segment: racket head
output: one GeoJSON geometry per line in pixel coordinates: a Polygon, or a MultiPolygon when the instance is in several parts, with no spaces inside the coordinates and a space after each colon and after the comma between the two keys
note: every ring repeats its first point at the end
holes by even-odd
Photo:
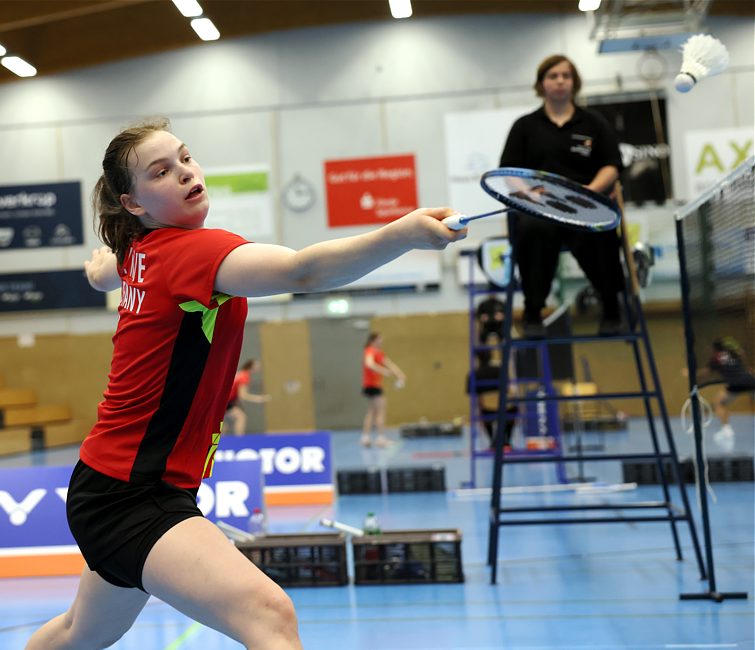
{"type": "Polygon", "coordinates": [[[618,205],[610,198],[592,191],[575,182],[556,174],[523,168],[504,167],[485,172],[481,179],[481,185],[485,192],[502,203],[516,210],[535,217],[550,220],[574,229],[593,232],[613,230],[618,227],[621,217],[618,205]]]}

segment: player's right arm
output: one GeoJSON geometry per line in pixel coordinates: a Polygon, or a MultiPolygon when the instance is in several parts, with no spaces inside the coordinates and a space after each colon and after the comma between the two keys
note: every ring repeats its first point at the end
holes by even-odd
{"type": "Polygon", "coordinates": [[[298,293],[321,291],[345,285],[413,249],[443,250],[449,243],[465,238],[467,230],[453,231],[442,224],[440,220],[455,213],[450,208],[418,209],[376,230],[352,237],[328,240],[309,246],[298,251],[279,245],[251,243],[242,245],[231,251],[222,262],[216,274],[215,289],[229,295],[254,297],[293,292],[298,293]]]}

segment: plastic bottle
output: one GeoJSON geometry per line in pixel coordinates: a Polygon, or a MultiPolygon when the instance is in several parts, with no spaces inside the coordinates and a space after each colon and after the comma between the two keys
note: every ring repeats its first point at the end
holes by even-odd
{"type": "Polygon", "coordinates": [[[264,512],[259,507],[255,507],[248,521],[248,531],[256,537],[260,537],[265,535],[267,531],[267,521],[264,512]]]}
{"type": "Polygon", "coordinates": [[[379,534],[381,531],[379,522],[377,516],[372,512],[368,512],[364,520],[363,527],[364,533],[368,535],[372,535],[379,534]]]}

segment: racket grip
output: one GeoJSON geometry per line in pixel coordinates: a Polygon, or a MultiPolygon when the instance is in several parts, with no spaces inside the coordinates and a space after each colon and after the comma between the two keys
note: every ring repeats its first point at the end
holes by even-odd
{"type": "Polygon", "coordinates": [[[461,214],[456,214],[445,218],[442,222],[448,228],[452,230],[457,231],[462,229],[466,227],[466,219],[465,215],[461,214]]]}

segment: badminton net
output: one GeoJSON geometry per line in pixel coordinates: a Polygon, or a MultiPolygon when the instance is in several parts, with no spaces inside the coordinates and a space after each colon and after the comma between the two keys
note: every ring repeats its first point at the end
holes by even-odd
{"type": "Polygon", "coordinates": [[[755,368],[755,156],[752,156],[714,186],[679,211],[676,216],[680,258],[681,274],[686,274],[690,327],[694,339],[693,352],[697,369],[704,368],[711,359],[714,340],[733,341],[740,351],[746,368],[755,368]]]}

